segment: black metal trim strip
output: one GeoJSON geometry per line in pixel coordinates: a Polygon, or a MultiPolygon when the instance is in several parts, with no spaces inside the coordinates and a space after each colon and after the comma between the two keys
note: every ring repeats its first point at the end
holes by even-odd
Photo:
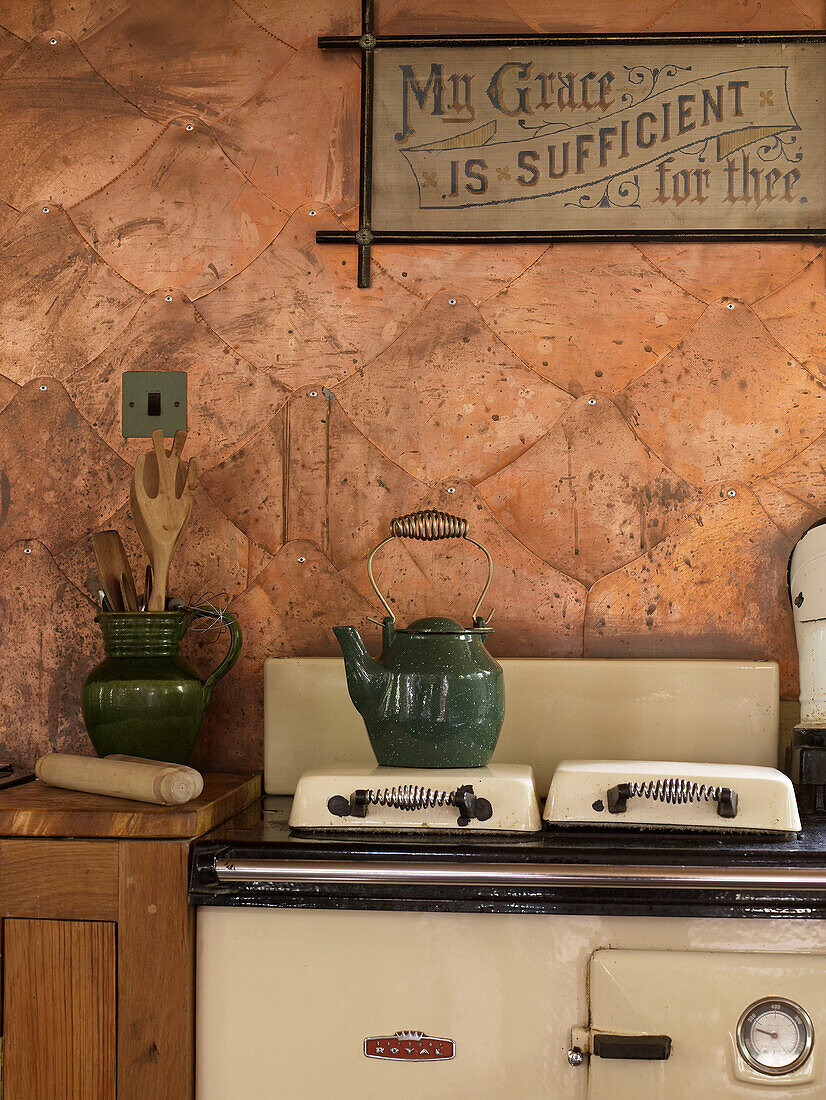
{"type": "MultiPolygon", "coordinates": [[[[777,240],[822,242],[826,236],[824,231],[808,230],[789,230],[773,231],[768,239],[764,230],[717,230],[671,231],[664,230],[590,231],[561,230],[545,231],[429,231],[407,230],[370,230],[371,243],[494,243],[515,243],[527,241],[548,242],[582,241],[653,240],[691,241],[704,240],[777,240]]],[[[317,243],[359,243],[359,230],[321,230],[316,233],[317,243]]]]}
{"type": "Polygon", "coordinates": [[[372,146],[374,79],[374,0],[362,0],[362,35],[355,43],[362,51],[361,74],[360,163],[359,202],[359,228],[355,235],[358,251],[358,269],[357,284],[360,289],[370,287],[372,191],[372,146]]]}
{"type": "MultiPolygon", "coordinates": [[[[496,47],[625,45],[736,44],[740,45],[781,43],[802,44],[826,40],[826,31],[784,32],[758,34],[726,33],[693,34],[689,33],[659,34],[625,33],[605,34],[588,34],[576,33],[501,35],[489,34],[445,35],[441,34],[423,35],[373,35],[373,48],[408,48],[486,46],[496,47]]],[[[357,49],[363,46],[361,37],[350,35],[318,36],[317,45],[323,49],[357,49]]],[[[365,0],[365,4],[372,4],[372,0],[365,0]]]]}
{"type": "Polygon", "coordinates": [[[267,888],[236,884],[206,885],[190,882],[189,904],[196,907],[347,910],[563,916],[648,916],[694,918],[826,920],[826,901],[822,894],[795,892],[781,898],[758,891],[701,891],[679,890],[660,895],[648,890],[589,891],[581,888],[537,889],[515,888],[494,890],[469,887],[428,889],[420,887],[329,887],[287,886],[267,888]]]}

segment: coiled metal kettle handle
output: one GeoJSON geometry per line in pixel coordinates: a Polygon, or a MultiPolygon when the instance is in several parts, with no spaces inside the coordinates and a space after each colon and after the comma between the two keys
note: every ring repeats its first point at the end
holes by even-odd
{"type": "Polygon", "coordinates": [[[404,538],[425,541],[434,541],[453,538],[462,538],[479,548],[485,555],[488,565],[488,574],[486,582],[473,612],[474,626],[486,626],[493,614],[492,610],[485,620],[479,621],[478,616],[479,609],[488,591],[492,579],[493,565],[491,555],[484,546],[468,534],[468,523],[466,519],[436,510],[425,510],[393,518],[390,522],[390,534],[371,551],[367,563],[368,579],[391,620],[395,625],[395,614],[378,587],[374,578],[372,565],[375,554],[387,544],[397,538],[404,538]]]}

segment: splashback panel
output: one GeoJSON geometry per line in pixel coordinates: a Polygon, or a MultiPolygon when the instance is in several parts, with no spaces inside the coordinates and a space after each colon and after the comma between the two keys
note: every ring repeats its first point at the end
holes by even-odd
{"type": "MultiPolygon", "coordinates": [[[[773,766],[778,765],[779,675],[777,663],[711,660],[592,660],[500,658],[505,675],[506,718],[493,760],[498,763],[527,763],[533,765],[540,795],[546,795],[556,763],[570,758],[659,759],[773,766]]],[[[278,658],[265,661],[265,790],[271,794],[292,794],[299,775],[309,768],[337,763],[350,765],[374,759],[363,721],[349,699],[341,658],[278,658]]]]}

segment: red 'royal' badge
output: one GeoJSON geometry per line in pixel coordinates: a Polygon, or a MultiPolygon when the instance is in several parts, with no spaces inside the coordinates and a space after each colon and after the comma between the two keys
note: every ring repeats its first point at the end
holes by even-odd
{"type": "Polygon", "coordinates": [[[432,1037],[416,1031],[400,1031],[391,1036],[369,1037],[364,1040],[364,1053],[366,1057],[387,1060],[412,1061],[435,1061],[452,1059],[455,1055],[455,1043],[452,1039],[432,1037]]]}

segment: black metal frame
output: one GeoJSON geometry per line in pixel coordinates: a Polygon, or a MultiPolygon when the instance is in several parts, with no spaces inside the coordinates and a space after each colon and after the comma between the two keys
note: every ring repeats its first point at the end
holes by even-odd
{"type": "Polygon", "coordinates": [[[370,287],[371,244],[376,243],[488,243],[662,240],[686,241],[719,240],[791,240],[821,243],[826,239],[826,227],[819,230],[643,230],[461,231],[377,230],[372,229],[372,149],[374,74],[374,55],[377,48],[409,48],[477,46],[505,47],[552,46],[717,44],[826,43],[826,32],[759,34],[720,33],[716,34],[632,34],[419,35],[407,36],[374,34],[374,0],[362,0],[361,36],[320,36],[316,42],[320,49],[361,50],[361,92],[359,228],[355,230],[320,230],[315,234],[318,243],[355,243],[358,248],[358,287],[370,287]]]}
{"type": "Polygon", "coordinates": [[[388,861],[453,863],[584,864],[590,863],[668,867],[696,866],[764,870],[775,868],[807,870],[822,869],[826,855],[826,825],[821,817],[804,822],[804,830],[798,835],[711,833],[569,826],[522,834],[464,832],[460,835],[423,830],[415,834],[357,831],[293,835],[288,827],[289,798],[267,798],[193,843],[190,863],[189,902],[196,906],[339,909],[490,913],[692,917],[826,919],[826,893],[794,888],[784,892],[750,888],[653,890],[624,887],[601,889],[586,887],[376,885],[284,883],[220,883],[214,868],[217,859],[279,859],[300,862],[332,859],[364,863],[388,861]]]}

